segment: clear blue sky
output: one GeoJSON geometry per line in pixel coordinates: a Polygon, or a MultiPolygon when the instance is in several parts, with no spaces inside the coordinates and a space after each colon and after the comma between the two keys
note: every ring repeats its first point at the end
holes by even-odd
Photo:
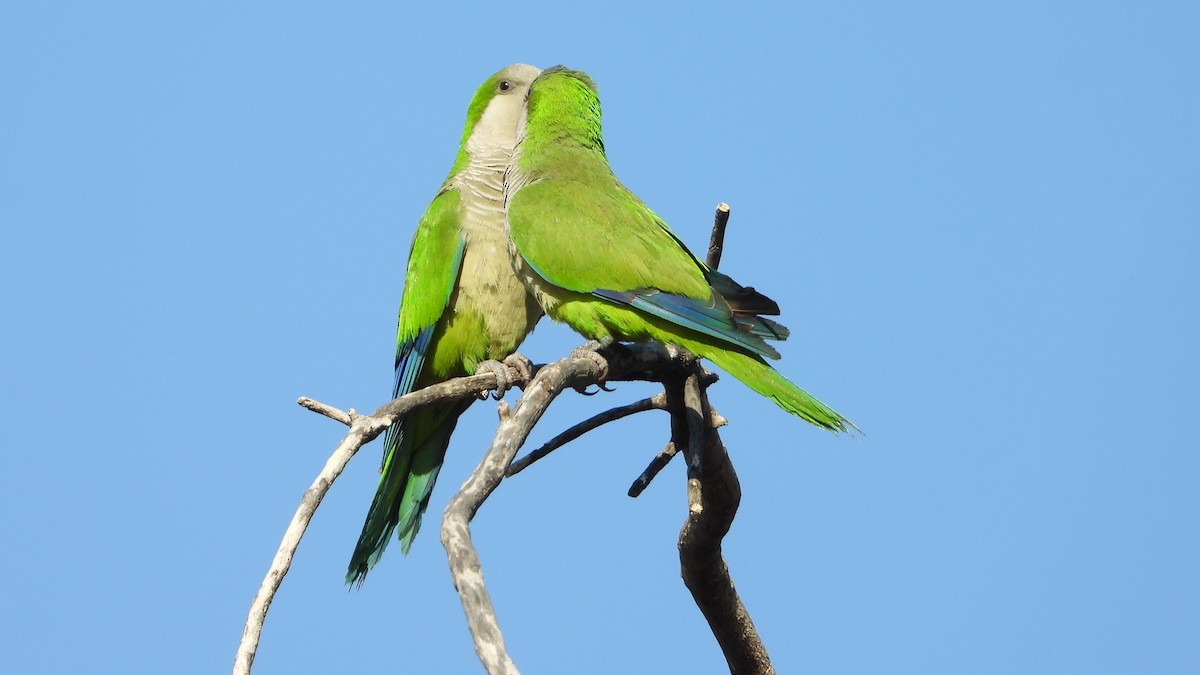
{"type": "MultiPolygon", "coordinates": [[[[248,605],[300,497],[344,429],[295,405],[302,394],[345,408],[374,409],[390,391],[395,315],[413,225],[451,165],[469,97],[485,76],[514,61],[586,69],[600,84],[610,159],[618,175],[695,248],[703,248],[716,202],[734,207],[724,271],[778,299],[792,333],[779,368],[846,414],[868,433],[861,441],[829,436],[787,416],[728,377],[712,391],[746,495],[725,551],[738,585],[780,673],[1200,673],[1200,85],[1200,11],[1195,3],[842,3],[835,9],[696,3],[667,10],[642,2],[587,11],[565,3],[484,8],[286,3],[9,3],[0,8],[0,317],[0,501],[0,657],[9,672],[221,672],[229,669],[248,605]]],[[[592,435],[503,486],[476,519],[475,533],[510,650],[525,673],[722,673],[721,655],[678,578],[675,537],[686,509],[681,466],[674,466],[637,501],[624,491],[667,437],[665,418],[648,414],[592,435]]],[[[360,592],[347,592],[341,578],[373,489],[380,448],[369,445],[333,489],[311,527],[267,622],[256,672],[479,672],[435,530],[444,502],[480,458],[495,423],[494,404],[477,404],[460,425],[424,531],[407,559],[393,548],[360,592]]],[[[534,435],[536,443],[586,415],[651,393],[650,386],[621,385],[602,397],[565,396],[534,435]]],[[[559,358],[580,340],[566,328],[543,322],[523,351],[539,362],[559,358]]]]}

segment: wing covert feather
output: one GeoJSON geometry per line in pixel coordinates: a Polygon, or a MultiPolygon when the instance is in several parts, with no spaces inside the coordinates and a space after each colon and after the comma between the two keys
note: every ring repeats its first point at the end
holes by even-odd
{"type": "MultiPolygon", "coordinates": [[[[512,198],[509,208],[511,234],[522,256],[554,285],[574,291],[587,293],[599,289],[622,291],[650,288],[707,301],[711,292],[701,265],[651,210],[616,180],[605,165],[594,171],[577,166],[552,180],[536,181],[522,187],[512,198]]],[[[574,159],[564,151],[564,160],[574,159]]]]}

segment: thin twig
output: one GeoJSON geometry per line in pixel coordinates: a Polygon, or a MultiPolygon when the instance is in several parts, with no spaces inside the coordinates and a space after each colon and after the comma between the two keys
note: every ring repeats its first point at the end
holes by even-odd
{"type": "MultiPolygon", "coordinates": [[[[670,462],[678,453],[678,449],[674,442],[668,442],[667,446],[654,457],[644,470],[633,482],[627,492],[629,497],[637,498],[670,462]]],[[[728,420],[720,415],[710,407],[709,412],[709,423],[713,428],[717,428],[728,425],[728,420]]],[[[717,380],[717,376],[711,372],[705,371],[701,377],[701,383],[705,386],[717,380]]]]}
{"type": "Polygon", "coordinates": [[[637,498],[650,483],[678,452],[677,446],[672,442],[668,442],[667,446],[654,458],[642,473],[633,483],[627,493],[629,497],[637,498]]]}
{"type": "Polygon", "coordinates": [[[666,406],[665,394],[659,394],[627,405],[614,408],[594,416],[567,429],[547,442],[537,449],[514,461],[509,467],[506,475],[510,477],[515,475],[560,447],[603,425],[637,413],[652,410],[664,410],[666,406]]]}
{"type": "Polygon", "coordinates": [[[305,408],[339,422],[347,426],[352,424],[353,417],[358,414],[352,409],[345,413],[339,409],[303,396],[298,399],[297,403],[305,408]]]}
{"type": "Polygon", "coordinates": [[[718,269],[723,251],[723,245],[726,228],[730,215],[730,206],[726,203],[722,202],[717,205],[706,258],[706,265],[713,270],[718,269]]]}
{"type": "MultiPolygon", "coordinates": [[[[350,423],[350,430],[331,455],[309,488],[305,491],[300,504],[284,534],[283,538],[261,586],[252,603],[235,660],[233,671],[235,675],[248,675],[254,659],[267,613],[280,584],[287,573],[300,541],[317,508],[335,479],[339,476],[355,453],[369,440],[374,420],[368,417],[356,417],[350,423]]],[[[324,406],[330,410],[334,410],[347,420],[351,419],[347,413],[324,406]]]]}

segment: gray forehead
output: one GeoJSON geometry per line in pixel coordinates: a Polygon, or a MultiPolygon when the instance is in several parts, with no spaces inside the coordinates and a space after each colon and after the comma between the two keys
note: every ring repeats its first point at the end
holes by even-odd
{"type": "Polygon", "coordinates": [[[501,70],[498,74],[502,79],[508,79],[525,84],[528,84],[540,74],[541,70],[533,66],[525,64],[513,64],[501,70]]]}

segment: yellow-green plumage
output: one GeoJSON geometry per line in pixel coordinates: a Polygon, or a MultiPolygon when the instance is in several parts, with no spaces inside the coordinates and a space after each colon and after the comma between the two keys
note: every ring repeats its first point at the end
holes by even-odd
{"type": "MultiPolygon", "coordinates": [[[[528,86],[539,70],[518,64],[497,72],[478,89],[469,106],[467,122],[453,168],[420,221],[412,243],[399,314],[393,397],[452,378],[473,373],[480,362],[511,356],[542,314],[540,308],[515,275],[508,257],[502,192],[503,176],[516,142],[516,131],[528,86]]],[[[348,583],[361,583],[396,532],[406,553],[417,533],[456,422],[469,403],[456,403],[419,409],[399,420],[385,434],[385,454],[379,484],[351,559],[346,579],[348,583]]]]}
{"type": "Polygon", "coordinates": [[[601,133],[600,103],[593,83],[585,74],[556,67],[543,72],[532,84],[526,105],[526,119],[505,186],[513,265],[548,316],[595,340],[673,343],[711,361],[788,412],[829,430],[846,431],[851,422],[777,373],[763,358],[779,356],[764,340],[786,338],[787,330],[762,316],[778,314],[776,303],[752,289],[744,288],[700,262],[647,206],[619,182],[608,165],[601,133]]]}

